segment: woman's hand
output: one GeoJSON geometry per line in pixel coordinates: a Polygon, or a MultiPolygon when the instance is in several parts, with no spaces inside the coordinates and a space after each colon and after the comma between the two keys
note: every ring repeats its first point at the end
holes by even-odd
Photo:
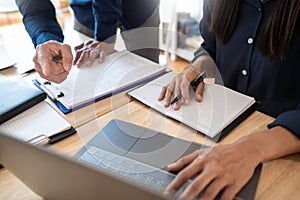
{"type": "Polygon", "coordinates": [[[254,172],[259,163],[295,153],[300,152],[300,142],[299,138],[287,129],[281,126],[277,126],[270,129],[248,135],[231,144],[217,146],[211,149],[205,150],[199,150],[187,156],[180,159],[175,163],[168,166],[170,171],[175,171],[182,170],[173,181],[166,189],[165,193],[168,195],[176,191],[186,182],[192,177],[196,175],[196,178],[190,183],[181,196],[181,198],[187,199],[191,199],[196,196],[199,192],[204,191],[200,199],[214,199],[219,192],[222,191],[222,195],[221,200],[232,199],[249,180],[254,172]]]}
{"type": "Polygon", "coordinates": [[[196,175],[196,177],[187,187],[181,195],[179,199],[192,199],[198,195],[202,190],[203,192],[201,199],[214,199],[220,191],[223,191],[221,200],[234,198],[234,197],[239,191],[249,180],[252,176],[256,167],[261,162],[259,154],[251,143],[242,141],[227,145],[220,145],[207,150],[198,150],[191,154],[178,160],[177,162],[168,166],[169,171],[176,171],[181,170],[180,172],[173,181],[166,189],[165,193],[168,195],[172,194],[191,178],[196,175]]]}
{"type": "Polygon", "coordinates": [[[75,51],[76,55],[73,64],[79,66],[77,67],[81,67],[84,63],[87,66],[91,66],[97,58],[99,63],[102,63],[105,59],[106,56],[114,52],[114,43],[108,43],[92,40],[90,40],[86,42],[79,45],[75,47],[75,51]]]}
{"type": "MultiPolygon", "coordinates": [[[[190,105],[190,98],[189,91],[190,83],[200,74],[199,70],[192,65],[190,65],[184,69],[183,72],[177,74],[177,75],[167,86],[163,87],[163,88],[157,100],[161,101],[165,98],[165,102],[164,107],[169,107],[170,105],[171,99],[173,95],[173,98],[178,97],[176,96],[181,95],[186,105],[190,105]]],[[[199,85],[194,88],[195,90],[195,96],[197,101],[202,101],[202,96],[204,89],[205,84],[202,81],[199,85]]],[[[180,108],[180,100],[175,102],[174,106],[174,110],[179,110],[180,108]]]]}

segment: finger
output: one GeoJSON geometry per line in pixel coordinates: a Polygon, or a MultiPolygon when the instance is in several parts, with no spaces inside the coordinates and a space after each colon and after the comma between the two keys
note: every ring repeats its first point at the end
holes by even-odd
{"type": "Polygon", "coordinates": [[[77,51],[83,48],[84,44],[83,42],[82,44],[75,46],[74,50],[77,51]]]}
{"type": "Polygon", "coordinates": [[[41,67],[42,71],[45,76],[48,76],[51,72],[51,63],[50,65],[51,61],[49,60],[49,56],[41,55],[39,55],[38,58],[38,62],[41,67]]]}
{"type": "Polygon", "coordinates": [[[89,46],[95,41],[92,39],[87,41],[84,43],[84,46],[89,46]]]}
{"type": "Polygon", "coordinates": [[[40,77],[46,79],[45,75],[43,73],[42,69],[37,60],[37,56],[35,55],[33,59],[33,61],[35,65],[34,67],[35,69],[38,73],[40,77]]]}
{"type": "Polygon", "coordinates": [[[94,49],[90,51],[90,56],[86,63],[87,66],[91,66],[94,62],[97,57],[99,56],[99,50],[98,49],[94,49]]]}
{"type": "Polygon", "coordinates": [[[171,89],[167,88],[166,101],[164,105],[165,107],[169,107],[170,106],[170,102],[173,95],[173,91],[171,89]]]}
{"type": "Polygon", "coordinates": [[[63,73],[56,77],[55,76],[56,82],[57,83],[61,83],[65,80],[66,80],[69,73],[69,71],[68,73],[67,71],[63,73]]]}
{"type": "Polygon", "coordinates": [[[225,180],[221,178],[216,178],[218,179],[213,180],[211,184],[205,189],[201,196],[201,200],[204,200],[215,199],[215,198],[220,192],[227,184],[225,180]]]}
{"type": "MultiPolygon", "coordinates": [[[[185,199],[192,199],[195,197],[207,186],[216,178],[217,178],[218,174],[212,173],[211,174],[211,170],[207,170],[207,168],[204,168],[200,174],[191,182],[180,196],[180,198],[185,199]]],[[[200,158],[197,162],[196,159],[194,162],[196,167],[200,168],[203,161],[202,163],[200,158]],[[200,162],[201,164],[199,164],[200,162]],[[198,167],[199,165],[200,167],[198,167]]],[[[194,174],[198,173],[199,171],[194,170],[194,174]]]]}
{"type": "Polygon", "coordinates": [[[179,100],[175,102],[173,108],[175,111],[179,110],[181,106],[181,104],[180,100],[179,100]]]}
{"type": "Polygon", "coordinates": [[[61,50],[62,62],[62,66],[66,71],[70,71],[71,70],[73,57],[70,46],[68,45],[63,45],[62,49],[61,50]]]}
{"type": "Polygon", "coordinates": [[[223,193],[222,192],[221,200],[234,199],[234,198],[241,188],[238,187],[234,185],[233,185],[226,187],[223,193]]]}
{"type": "Polygon", "coordinates": [[[199,152],[201,151],[197,150],[190,154],[181,158],[177,161],[176,162],[169,165],[168,166],[168,170],[173,171],[177,171],[181,169],[192,162],[195,158],[197,158],[198,155],[199,157],[199,152]]]}
{"type": "Polygon", "coordinates": [[[42,71],[41,67],[40,67],[37,65],[35,65],[35,69],[38,73],[41,78],[45,78],[45,77],[42,71]]]}
{"type": "Polygon", "coordinates": [[[158,98],[158,101],[162,101],[165,97],[165,95],[167,91],[167,87],[165,85],[162,89],[160,94],[158,98]]]}
{"type": "Polygon", "coordinates": [[[35,67],[35,71],[36,71],[40,74],[42,74],[42,70],[40,66],[39,65],[35,65],[34,69],[35,67]]]}
{"type": "Polygon", "coordinates": [[[98,61],[98,63],[103,63],[106,57],[106,53],[103,51],[101,51],[100,54],[98,61]]]}
{"type": "Polygon", "coordinates": [[[89,55],[89,51],[84,51],[81,55],[76,64],[78,67],[81,67],[88,57],[89,55]]]}
{"type": "Polygon", "coordinates": [[[169,107],[170,103],[173,93],[173,92],[175,85],[176,81],[175,78],[170,82],[172,83],[168,84],[167,88],[166,97],[166,101],[164,105],[165,107],[169,107]]]}
{"type": "Polygon", "coordinates": [[[74,64],[75,66],[78,61],[81,55],[84,51],[82,50],[76,50],[75,54],[75,58],[73,62],[73,66],[74,64]]]}
{"type": "Polygon", "coordinates": [[[195,92],[195,96],[197,101],[200,102],[202,101],[202,98],[205,87],[205,83],[203,82],[201,82],[197,87],[195,92]]]}
{"type": "Polygon", "coordinates": [[[102,42],[96,41],[94,40],[90,45],[91,48],[99,48],[101,43],[102,42]]]}
{"type": "MultiPolygon", "coordinates": [[[[179,97],[181,95],[180,86],[181,82],[180,77],[177,77],[177,79],[174,90],[174,98],[179,97]]],[[[175,111],[180,109],[181,100],[181,96],[174,104],[173,108],[175,111]]]]}
{"type": "Polygon", "coordinates": [[[65,70],[63,73],[56,75],[51,74],[51,75],[43,77],[41,78],[44,78],[55,83],[59,83],[58,84],[62,82],[67,78],[68,74],[67,70],[66,72],[65,70]]]}
{"type": "Polygon", "coordinates": [[[182,83],[181,81],[180,87],[181,93],[185,103],[187,106],[191,104],[190,103],[189,88],[190,84],[186,78],[183,78],[182,83]]]}
{"type": "Polygon", "coordinates": [[[187,166],[182,170],[178,173],[174,180],[170,183],[166,189],[166,191],[176,191],[181,187],[192,177],[198,173],[202,170],[202,164],[201,160],[196,158],[191,164],[187,166]]]}
{"type": "Polygon", "coordinates": [[[41,71],[42,72],[41,66],[39,65],[38,60],[37,54],[35,54],[35,55],[32,60],[33,60],[35,66],[34,67],[36,71],[41,71]]]}

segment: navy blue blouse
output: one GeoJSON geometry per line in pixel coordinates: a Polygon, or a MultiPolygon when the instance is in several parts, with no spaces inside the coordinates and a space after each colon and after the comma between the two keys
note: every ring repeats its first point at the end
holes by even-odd
{"type": "Polygon", "coordinates": [[[203,18],[200,24],[200,28],[204,41],[200,50],[195,53],[196,58],[201,54],[201,48],[206,50],[210,56],[214,59],[222,77],[225,86],[253,97],[262,104],[258,110],[262,112],[277,118],[273,123],[269,125],[269,128],[280,125],[288,129],[300,138],[300,42],[300,21],[299,17],[293,36],[292,41],[285,58],[283,61],[276,59],[272,60],[267,57],[262,55],[258,47],[258,34],[265,24],[268,17],[273,8],[274,1],[270,0],[265,0],[262,4],[260,0],[244,0],[242,4],[236,27],[229,41],[226,45],[222,44],[209,29],[211,14],[215,0],[205,0],[203,18]]]}

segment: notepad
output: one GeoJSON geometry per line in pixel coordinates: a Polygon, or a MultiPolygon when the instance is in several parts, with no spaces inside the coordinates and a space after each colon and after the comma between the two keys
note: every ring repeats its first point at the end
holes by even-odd
{"type": "Polygon", "coordinates": [[[111,54],[107,56],[104,62],[100,64],[96,61],[91,67],[84,66],[79,68],[74,65],[66,80],[62,84],[49,83],[49,82],[39,78],[34,83],[43,90],[55,101],[57,105],[65,114],[88,105],[95,102],[127,90],[136,86],[150,81],[165,73],[165,67],[132,53],[128,51],[124,51],[111,54]]]}
{"type": "Polygon", "coordinates": [[[218,141],[226,135],[246,117],[250,115],[255,110],[256,102],[254,98],[237,92],[223,86],[216,84],[205,84],[205,88],[202,102],[197,102],[194,95],[194,92],[191,87],[189,93],[190,93],[191,101],[189,106],[186,106],[183,102],[181,105],[181,109],[177,111],[172,110],[172,106],[166,109],[164,106],[165,101],[157,101],[158,98],[163,86],[166,86],[176,74],[176,72],[171,72],[163,76],[128,93],[132,97],[166,116],[174,119],[218,141]]]}
{"type": "Polygon", "coordinates": [[[37,104],[42,101],[46,98],[46,94],[43,92],[35,88],[31,87],[22,81],[12,81],[2,76],[0,76],[0,124],[8,120],[24,111],[29,108],[37,104]]]}
{"type": "MultiPolygon", "coordinates": [[[[54,135],[62,133],[72,128],[70,124],[61,116],[60,116],[47,102],[43,101],[6,122],[0,125],[0,131],[4,133],[8,134],[23,141],[30,141],[35,138],[47,139],[54,135]]],[[[72,134],[72,131],[69,133],[72,134]]]]}

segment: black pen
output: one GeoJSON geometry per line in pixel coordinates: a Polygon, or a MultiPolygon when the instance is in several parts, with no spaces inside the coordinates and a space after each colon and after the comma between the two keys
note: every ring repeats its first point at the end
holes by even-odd
{"type": "MultiPolygon", "coordinates": [[[[205,77],[206,79],[206,72],[203,72],[195,78],[190,84],[191,87],[194,87],[201,83],[204,79],[205,77]]],[[[174,98],[171,102],[170,104],[172,105],[179,100],[181,100],[179,99],[183,96],[180,94],[174,98]]]]}

